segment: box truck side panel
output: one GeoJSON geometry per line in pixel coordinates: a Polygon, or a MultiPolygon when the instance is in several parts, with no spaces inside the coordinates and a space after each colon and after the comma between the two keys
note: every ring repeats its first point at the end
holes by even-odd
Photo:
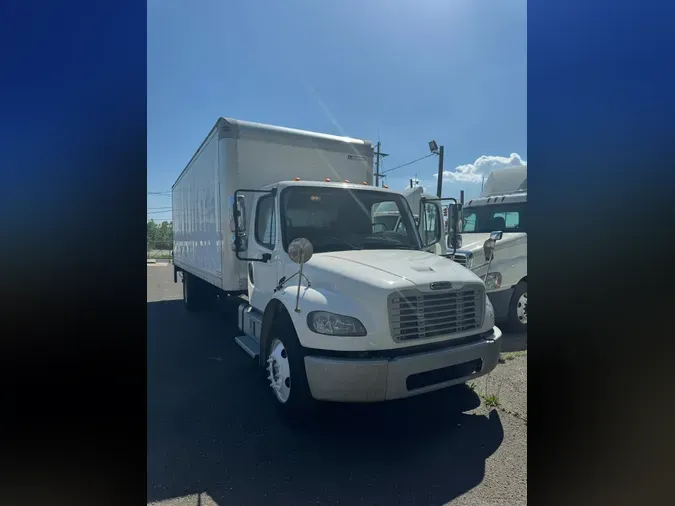
{"type": "Polygon", "coordinates": [[[192,160],[173,188],[174,262],[178,266],[214,285],[221,286],[221,252],[223,245],[223,231],[220,216],[220,199],[218,193],[219,167],[218,138],[214,130],[192,160]]]}
{"type": "Polygon", "coordinates": [[[364,149],[356,151],[349,148],[353,145],[347,144],[333,146],[337,149],[316,148],[281,144],[257,140],[239,139],[237,143],[238,162],[240,167],[240,182],[243,187],[255,188],[283,180],[291,180],[295,177],[305,180],[323,181],[326,177],[335,182],[347,180],[357,184],[365,181],[370,184],[372,180],[372,152],[370,157],[363,154],[364,149]]]}
{"type": "MultiPolygon", "coordinates": [[[[235,253],[231,248],[231,240],[234,234],[229,230],[230,208],[230,201],[236,190],[241,188],[250,189],[257,189],[260,185],[250,186],[243,186],[240,182],[240,175],[241,169],[238,163],[237,140],[221,134],[218,144],[219,154],[219,185],[220,219],[223,230],[223,246],[221,251],[222,265],[222,282],[220,287],[227,292],[247,291],[247,262],[238,261],[235,253]]],[[[250,216],[252,201],[249,194],[243,194],[247,201],[247,208],[250,216]]],[[[252,234],[249,230],[249,241],[253,240],[252,234]]]]}

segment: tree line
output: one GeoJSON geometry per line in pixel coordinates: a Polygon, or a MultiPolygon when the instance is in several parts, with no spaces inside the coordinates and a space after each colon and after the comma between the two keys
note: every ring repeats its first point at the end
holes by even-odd
{"type": "Polygon", "coordinates": [[[151,219],[147,223],[147,236],[148,250],[173,250],[173,228],[171,222],[163,221],[160,225],[151,219]]]}

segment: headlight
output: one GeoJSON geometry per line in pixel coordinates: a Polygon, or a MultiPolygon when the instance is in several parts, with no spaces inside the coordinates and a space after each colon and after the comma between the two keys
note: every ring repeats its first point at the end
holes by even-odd
{"type": "Polygon", "coordinates": [[[492,290],[500,288],[502,280],[502,275],[498,272],[492,272],[487,275],[485,281],[485,285],[487,290],[492,290]]]}
{"type": "Polygon", "coordinates": [[[488,296],[486,294],[485,305],[486,311],[486,315],[490,318],[494,320],[494,309],[488,296]]]}
{"type": "Polygon", "coordinates": [[[323,311],[313,311],[308,314],[307,319],[307,323],[310,330],[319,334],[342,336],[365,336],[367,333],[365,328],[361,322],[355,318],[323,311]]]}

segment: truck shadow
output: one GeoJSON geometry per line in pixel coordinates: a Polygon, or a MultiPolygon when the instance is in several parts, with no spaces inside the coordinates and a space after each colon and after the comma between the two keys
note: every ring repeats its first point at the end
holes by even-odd
{"type": "Polygon", "coordinates": [[[527,351],[527,333],[510,333],[504,332],[501,341],[501,353],[527,351]]]}
{"type": "Polygon", "coordinates": [[[441,505],[482,483],[485,473],[485,460],[499,448],[504,436],[499,413],[493,410],[489,415],[465,413],[478,407],[481,401],[468,387],[462,386],[414,398],[382,404],[364,405],[324,404],[309,428],[292,428],[280,421],[263,376],[232,340],[236,332],[236,304],[224,304],[221,312],[209,314],[186,314],[179,300],[148,303],[148,338],[147,501],[154,502],[196,494],[207,494],[218,504],[402,504],[441,505]]]}

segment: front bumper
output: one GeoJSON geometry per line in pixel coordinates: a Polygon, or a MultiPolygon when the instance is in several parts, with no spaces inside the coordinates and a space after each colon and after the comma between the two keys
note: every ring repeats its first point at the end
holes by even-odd
{"type": "Polygon", "coordinates": [[[469,344],[449,347],[434,351],[423,352],[391,358],[357,359],[335,358],[309,355],[304,358],[307,377],[312,396],[318,400],[344,402],[376,402],[408,397],[449,387],[489,373],[496,367],[499,358],[501,330],[493,326],[493,332],[488,338],[469,344]]]}

